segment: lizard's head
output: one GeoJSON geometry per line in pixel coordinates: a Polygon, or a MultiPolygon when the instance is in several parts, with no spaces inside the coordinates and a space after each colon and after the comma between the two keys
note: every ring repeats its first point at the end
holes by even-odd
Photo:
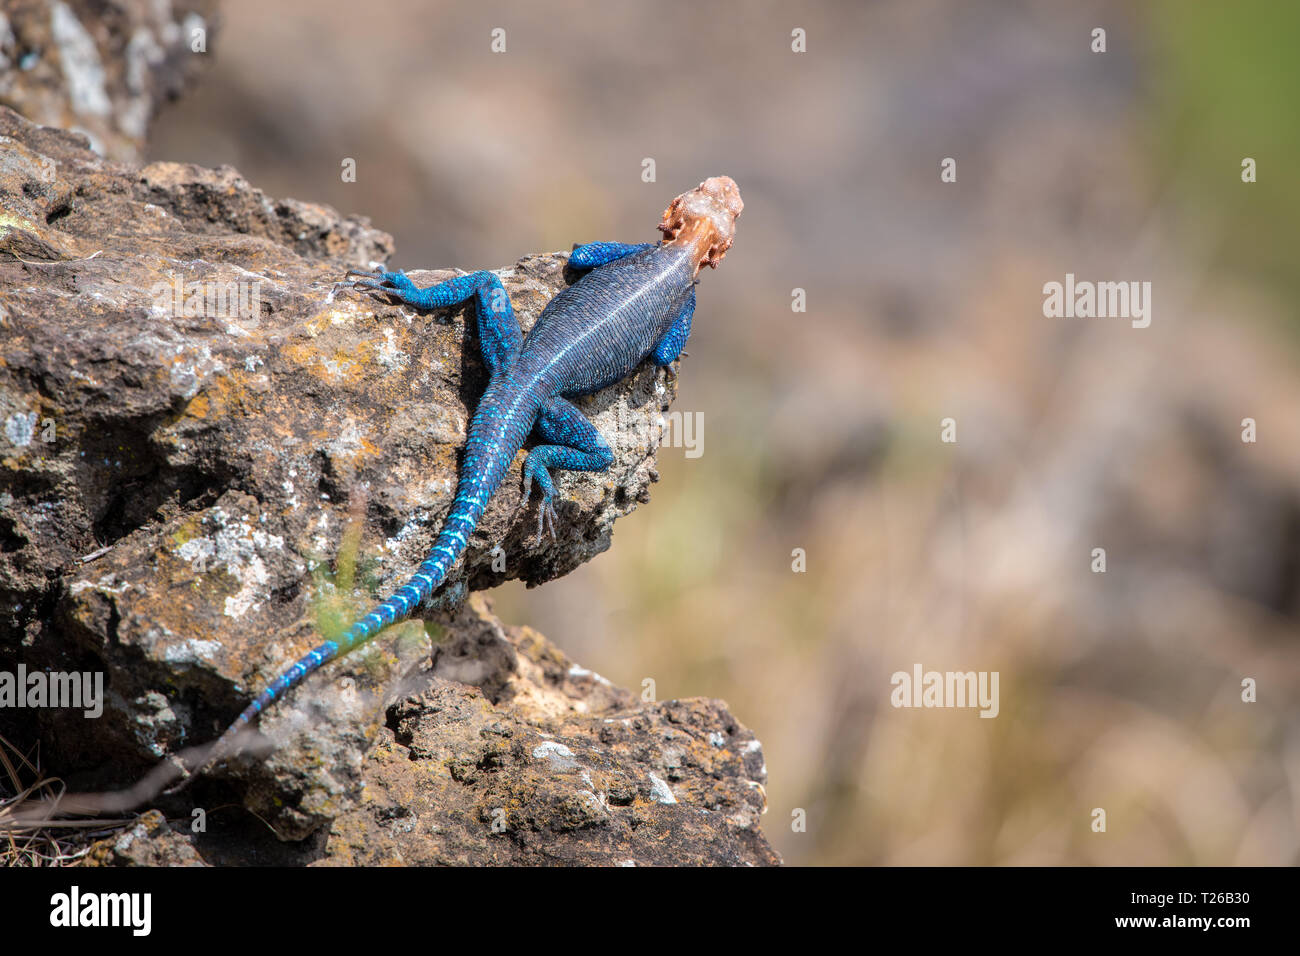
{"type": "Polygon", "coordinates": [[[705,265],[715,268],[732,244],[735,232],[735,221],[744,208],[736,183],[730,177],[720,176],[707,179],[696,188],[677,196],[669,205],[658,228],[663,232],[665,244],[688,246],[692,251],[695,275],[705,265]]]}

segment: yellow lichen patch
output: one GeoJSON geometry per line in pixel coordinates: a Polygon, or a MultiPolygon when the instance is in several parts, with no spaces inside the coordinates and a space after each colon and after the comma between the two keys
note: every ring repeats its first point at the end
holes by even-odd
{"type": "Polygon", "coordinates": [[[197,516],[191,516],[185,520],[177,530],[171,536],[174,544],[178,547],[193,539],[201,534],[200,521],[197,516]]]}
{"type": "Polygon", "coordinates": [[[440,445],[435,447],[430,456],[430,470],[440,472],[448,470],[455,471],[459,460],[459,446],[440,445]]]}
{"type": "Polygon", "coordinates": [[[327,316],[322,313],[318,314],[304,321],[302,327],[304,333],[310,337],[314,338],[318,336],[328,328],[331,324],[327,316]]]}
{"type": "Polygon", "coordinates": [[[208,398],[205,394],[201,394],[194,397],[186,406],[184,414],[190,417],[201,419],[207,419],[210,408],[210,403],[208,398]]]}
{"type": "Polygon", "coordinates": [[[367,366],[373,363],[376,349],[372,343],[362,341],[354,344],[351,350],[337,348],[330,352],[326,352],[308,343],[295,343],[284,346],[280,354],[288,361],[300,366],[310,374],[332,386],[361,384],[367,376],[367,366]]]}
{"type": "Polygon", "coordinates": [[[351,327],[359,316],[355,306],[348,308],[340,308],[326,309],[316,313],[302,323],[302,328],[310,337],[317,337],[331,327],[351,327]]]}
{"type": "Polygon", "coordinates": [[[322,317],[326,318],[331,325],[338,326],[350,326],[354,323],[356,316],[355,311],[335,309],[320,314],[322,317]]]}
{"type": "Polygon", "coordinates": [[[0,211],[0,235],[6,234],[13,229],[21,229],[40,236],[40,232],[35,224],[28,220],[11,212],[0,211]]]}
{"type": "Polygon", "coordinates": [[[185,417],[202,420],[220,419],[232,414],[260,414],[264,403],[258,392],[246,383],[256,377],[241,370],[231,370],[225,374],[212,377],[203,383],[202,390],[187,402],[180,412],[168,416],[166,424],[170,427],[185,417]]]}
{"type": "Polygon", "coordinates": [[[212,403],[211,414],[222,415],[238,410],[243,413],[256,412],[256,408],[249,408],[251,398],[255,393],[249,388],[248,383],[254,376],[240,369],[234,369],[225,374],[217,377],[207,384],[204,391],[212,403]]]}
{"type": "Polygon", "coordinates": [[[359,448],[352,458],[352,463],[358,466],[367,458],[378,458],[382,453],[381,449],[364,436],[361,436],[359,440],[359,448]]]}
{"type": "Polygon", "coordinates": [[[536,663],[550,662],[562,667],[567,668],[570,664],[569,660],[563,652],[541,634],[527,625],[520,626],[518,642],[519,650],[530,660],[536,663]]]}

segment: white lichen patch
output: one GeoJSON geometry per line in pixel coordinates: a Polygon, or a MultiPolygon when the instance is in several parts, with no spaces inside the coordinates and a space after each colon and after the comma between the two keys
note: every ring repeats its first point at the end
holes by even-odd
{"type": "MultiPolygon", "coordinates": [[[[308,531],[316,533],[313,539],[313,546],[318,553],[322,555],[328,553],[333,536],[330,528],[328,511],[321,510],[315,521],[309,524],[308,531]]],[[[289,471],[291,475],[297,473],[293,471],[289,471]]]]}
{"type": "Polygon", "coordinates": [[[128,582],[116,583],[115,575],[111,573],[102,576],[95,582],[84,580],[73,582],[68,589],[71,594],[76,595],[90,589],[110,594],[119,595],[123,594],[130,586],[128,582]]]}
{"type": "Polygon", "coordinates": [[[666,781],[653,773],[649,774],[651,782],[651,799],[662,804],[675,804],[678,802],[666,781]]]}
{"type": "Polygon", "coordinates": [[[576,769],[578,765],[573,753],[567,746],[555,741],[546,741],[533,749],[532,756],[536,759],[548,759],[552,770],[567,770],[576,769]]]}
{"type": "Polygon", "coordinates": [[[326,374],[334,383],[341,383],[352,366],[352,362],[348,360],[340,360],[331,358],[327,359],[322,358],[320,363],[326,374]]]}
{"type": "Polygon", "coordinates": [[[421,510],[414,513],[410,519],[403,525],[393,537],[387,539],[384,544],[384,549],[389,552],[399,552],[410,537],[429,524],[434,518],[428,510],[421,510]]]}
{"type": "Polygon", "coordinates": [[[568,676],[572,678],[589,678],[601,684],[608,686],[613,686],[611,681],[599,674],[593,671],[573,663],[569,669],[568,676]]]}
{"type": "Polygon", "coordinates": [[[164,652],[164,659],[170,663],[197,663],[201,661],[211,661],[221,647],[220,642],[212,641],[207,641],[191,638],[178,645],[172,645],[167,647],[164,652]]]}
{"type": "Polygon", "coordinates": [[[386,368],[391,369],[399,368],[407,364],[407,355],[399,350],[396,343],[396,332],[392,329],[383,329],[384,341],[377,350],[376,355],[377,361],[386,368]]]}
{"type": "MultiPolygon", "coordinates": [[[[213,357],[210,347],[205,345],[201,347],[191,361],[187,362],[182,359],[171,366],[169,371],[171,387],[186,399],[194,397],[207,377],[223,373],[227,370],[223,362],[213,357]]],[[[178,356],[183,354],[185,347],[179,344],[174,350],[178,356]]]]}
{"type": "Polygon", "coordinates": [[[365,451],[364,436],[360,427],[356,420],[348,419],[338,430],[336,436],[324,445],[333,459],[351,459],[362,455],[365,451]]]}
{"type": "Polygon", "coordinates": [[[9,416],[6,420],[4,426],[5,437],[13,446],[21,448],[29,445],[34,436],[37,420],[37,413],[16,413],[9,416]]]}
{"type": "Polygon", "coordinates": [[[212,535],[193,538],[181,544],[176,550],[177,556],[188,562],[196,572],[205,573],[221,567],[239,583],[239,591],[225,599],[224,615],[237,619],[260,606],[259,595],[265,593],[270,577],[262,557],[268,550],[283,550],[283,538],[253,527],[246,515],[232,516],[215,507],[206,520],[216,527],[212,535]]]}

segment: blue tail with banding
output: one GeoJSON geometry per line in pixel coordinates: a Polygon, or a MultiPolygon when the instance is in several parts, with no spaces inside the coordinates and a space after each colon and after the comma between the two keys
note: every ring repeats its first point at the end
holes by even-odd
{"type": "Polygon", "coordinates": [[[252,701],[219,738],[200,766],[186,776],[191,778],[228,754],[236,736],[258,715],[312,673],[331,661],[341,657],[370,641],[383,629],[406,618],[440,586],[462,552],[484,509],[484,496],[458,489],[458,494],[429,556],[419,567],[408,583],[350,627],[338,641],[326,641],[305,655],[270,684],[252,701]]]}

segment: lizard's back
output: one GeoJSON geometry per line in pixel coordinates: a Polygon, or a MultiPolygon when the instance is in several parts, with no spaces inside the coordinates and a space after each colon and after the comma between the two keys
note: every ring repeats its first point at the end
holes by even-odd
{"type": "Polygon", "coordinates": [[[667,331],[689,298],[693,287],[693,267],[688,250],[676,246],[658,245],[596,269],[554,297],[526,337],[514,373],[516,381],[536,380],[546,393],[575,395],[594,391],[621,380],[646,357],[667,331]]]}

